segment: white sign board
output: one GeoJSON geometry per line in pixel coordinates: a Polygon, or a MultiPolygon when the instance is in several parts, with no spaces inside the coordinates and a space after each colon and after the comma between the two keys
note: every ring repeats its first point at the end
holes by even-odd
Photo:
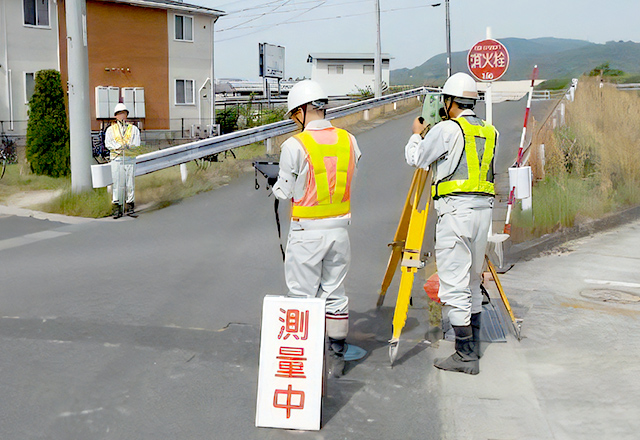
{"type": "Polygon", "coordinates": [[[321,414],[325,328],[325,300],[317,298],[305,299],[276,296],[266,296],[263,303],[256,419],[256,427],[265,427],[308,430],[320,430],[321,414]]]}
{"type": "Polygon", "coordinates": [[[525,199],[531,197],[532,177],[532,171],[530,166],[525,166],[521,167],[512,167],[508,169],[509,181],[510,188],[515,188],[515,192],[514,195],[516,199],[525,199]]]}
{"type": "Polygon", "coordinates": [[[260,59],[260,76],[263,77],[284,79],[285,59],[285,48],[282,46],[273,45],[265,43],[259,43],[260,59]]]}

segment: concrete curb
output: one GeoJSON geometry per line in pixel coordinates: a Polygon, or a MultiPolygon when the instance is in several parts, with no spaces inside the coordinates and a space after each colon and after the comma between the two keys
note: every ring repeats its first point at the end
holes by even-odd
{"type": "Polygon", "coordinates": [[[78,224],[85,223],[97,220],[98,219],[86,218],[82,217],[68,216],[60,214],[49,213],[45,212],[5,205],[0,205],[0,215],[10,215],[20,217],[29,217],[41,220],[46,220],[68,224],[78,224]]]}
{"type": "Polygon", "coordinates": [[[640,206],[636,206],[622,211],[609,214],[603,218],[591,220],[581,224],[551,234],[547,234],[537,239],[509,246],[506,250],[506,262],[513,264],[520,260],[529,260],[538,256],[543,253],[559,246],[569,241],[620,226],[634,221],[640,219],[640,206]]]}

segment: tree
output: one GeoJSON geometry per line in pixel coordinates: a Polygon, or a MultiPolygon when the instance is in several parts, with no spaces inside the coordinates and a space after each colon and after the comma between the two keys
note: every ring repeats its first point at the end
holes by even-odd
{"type": "Polygon", "coordinates": [[[620,70],[610,68],[610,64],[608,61],[597,66],[589,72],[588,76],[601,76],[599,75],[613,77],[621,76],[625,73],[620,70]]]}
{"type": "Polygon", "coordinates": [[[70,156],[68,123],[65,109],[64,92],[62,86],[60,73],[55,70],[41,70],[36,73],[34,93],[29,103],[29,118],[27,130],[26,156],[32,171],[37,174],[59,177],[68,175],[70,171],[70,156]]]}

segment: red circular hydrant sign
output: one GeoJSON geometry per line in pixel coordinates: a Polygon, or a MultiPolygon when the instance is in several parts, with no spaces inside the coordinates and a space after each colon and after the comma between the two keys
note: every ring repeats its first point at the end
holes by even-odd
{"type": "Polygon", "coordinates": [[[487,39],[474,44],[468,53],[467,60],[469,70],[478,80],[488,82],[497,80],[505,74],[509,64],[509,55],[505,46],[497,40],[487,39]]]}

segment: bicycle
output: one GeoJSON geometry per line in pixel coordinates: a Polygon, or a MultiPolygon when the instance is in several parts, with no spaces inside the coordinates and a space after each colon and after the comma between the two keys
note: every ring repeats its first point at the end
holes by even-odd
{"type": "Polygon", "coordinates": [[[0,179],[3,178],[8,164],[16,163],[17,156],[16,154],[15,141],[7,136],[4,130],[3,125],[1,120],[0,122],[0,138],[1,142],[0,153],[0,164],[1,168],[0,175],[0,179]]]}

